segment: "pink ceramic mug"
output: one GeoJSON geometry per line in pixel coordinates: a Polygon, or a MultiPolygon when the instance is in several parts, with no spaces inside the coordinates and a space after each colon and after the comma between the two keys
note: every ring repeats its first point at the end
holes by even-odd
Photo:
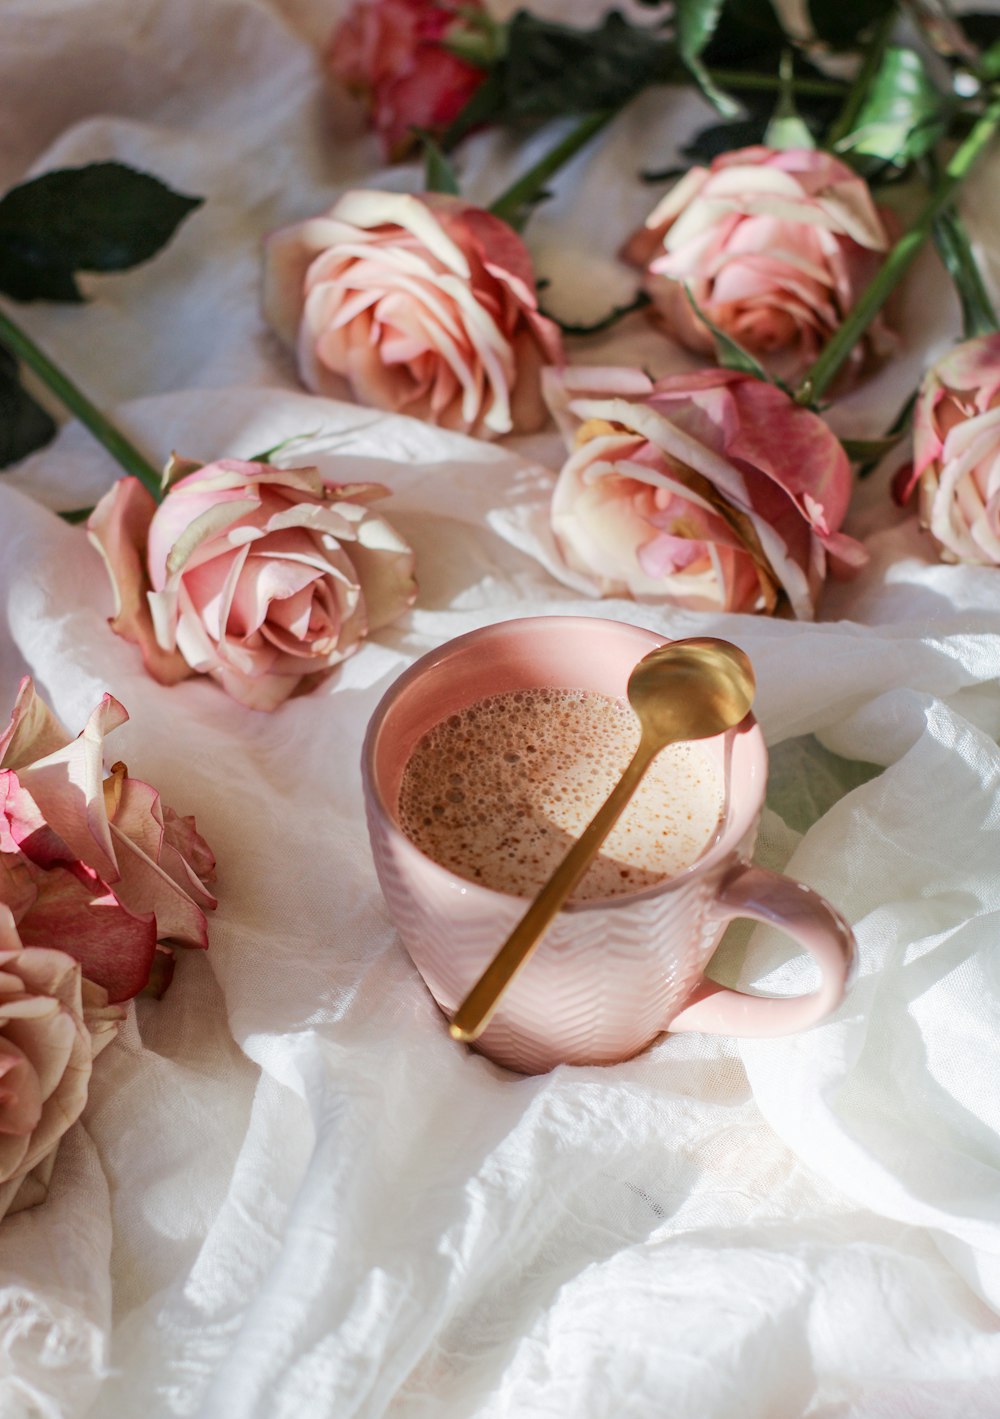
{"type": "MultiPolygon", "coordinates": [[[[737,730],[701,743],[723,772],[726,804],[718,835],[692,866],[654,886],[625,896],[566,905],[549,928],[534,955],[508,989],[476,1047],[499,1063],[528,1074],[545,1071],[560,1063],[607,1064],[631,1057],[665,1030],[771,1037],[804,1029],[836,1009],[848,986],[854,947],[851,929],[825,900],[803,884],[749,863],[766,789],[767,757],[761,730],[750,715],[737,730]],[[811,995],[776,998],[750,995],[712,983],[702,975],[726,925],[737,916],[767,922],[784,929],[813,956],[820,970],[821,986],[811,995]]],[[[395,809],[403,769],[416,743],[431,726],[473,702],[500,692],[539,687],[577,688],[624,698],[630,670],[665,638],[632,625],[596,618],[561,616],[520,619],[490,625],[454,639],[420,659],[389,688],[372,717],[364,743],[362,768],[369,831],[380,884],[403,943],[445,1016],[452,1014],[526,909],[527,901],[468,881],[425,856],[399,828],[395,809]]]]}

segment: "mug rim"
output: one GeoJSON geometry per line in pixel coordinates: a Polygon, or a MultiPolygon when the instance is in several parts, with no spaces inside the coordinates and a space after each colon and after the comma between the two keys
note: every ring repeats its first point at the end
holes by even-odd
{"type": "MultiPolygon", "coordinates": [[[[429,856],[400,828],[383,792],[375,764],[380,732],[390,712],[411,685],[444,659],[486,635],[510,630],[513,634],[529,624],[542,622],[555,632],[560,626],[616,628],[645,637],[660,645],[677,638],[611,617],[561,614],[509,618],[480,626],[451,638],[423,654],[395,678],[382,695],[369,720],[362,745],[361,762],[364,797],[368,811],[377,811],[382,827],[389,835],[395,849],[458,893],[528,906],[536,894],[523,895],[502,891],[464,877],[429,856]]],[[[752,808],[737,814],[729,803],[726,819],[716,840],[685,868],[642,889],[616,895],[563,903],[559,913],[617,910],[680,889],[728,859],[758,819],[766,792],[768,753],[760,726],[751,710],[740,724],[727,732],[731,737],[741,732],[751,735],[761,770],[761,788],[752,808]]]]}

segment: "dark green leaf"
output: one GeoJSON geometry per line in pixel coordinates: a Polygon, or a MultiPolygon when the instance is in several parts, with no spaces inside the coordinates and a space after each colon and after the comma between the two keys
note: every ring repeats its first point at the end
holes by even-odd
{"type": "Polygon", "coordinates": [[[651,304],[651,298],[644,292],[640,292],[629,302],[612,308],[607,315],[595,322],[581,324],[566,322],[547,310],[542,313],[555,322],[565,334],[573,336],[587,336],[603,332],[612,327],[625,316],[645,308],[651,304]]]}
{"type": "Polygon", "coordinates": [[[11,189],[0,201],[0,289],[17,299],[79,300],[72,273],[79,271],[107,272],[128,269],[152,257],[167,243],[181,221],[203,200],[176,193],[153,176],[113,161],[50,172],[11,189]]]}
{"type": "MultiPolygon", "coordinates": [[[[916,388],[908,397],[898,411],[885,436],[885,440],[897,439],[908,430],[912,412],[919,392],[916,388]]],[[[881,459],[882,454],[877,454],[874,458],[867,460],[858,470],[857,476],[859,480],[867,478],[877,467],[881,459]]],[[[847,450],[850,441],[845,440],[844,445],[847,450]]],[[[876,444],[882,441],[874,440],[876,444]]]]}
{"type": "Polygon", "coordinates": [[[994,81],[1000,77],[1000,41],[987,49],[981,56],[980,65],[983,76],[990,81],[994,81]]]}
{"type": "Polygon", "coordinates": [[[863,168],[884,164],[902,169],[928,152],[946,130],[953,103],[935,87],[921,55],[911,48],[891,46],[886,51],[869,93],[861,107],[852,129],[837,142],[836,149],[863,168]]]}
{"type": "Polygon", "coordinates": [[[768,124],[767,116],[758,115],[752,118],[731,123],[710,126],[701,130],[681,149],[682,155],[694,161],[707,164],[720,154],[743,147],[762,143],[768,124]]]}
{"type": "Polygon", "coordinates": [[[94,507],[85,507],[76,509],[60,511],[58,515],[61,519],[71,525],[78,525],[86,521],[94,511],[94,507]]]}
{"type": "Polygon", "coordinates": [[[27,392],[20,383],[17,361],[5,347],[0,346],[0,469],[16,462],[49,442],[55,435],[57,426],[54,420],[27,392]]]}
{"type": "Polygon", "coordinates": [[[886,12],[894,8],[895,0],[809,0],[809,12],[812,23],[819,37],[835,49],[850,50],[863,49],[867,34],[886,12]]]}
{"type": "Polygon", "coordinates": [[[903,436],[902,430],[881,438],[865,439],[840,439],[841,443],[851,462],[865,464],[878,461],[894,448],[903,436]]]}
{"type": "Polygon", "coordinates": [[[254,454],[247,461],[255,463],[270,464],[275,454],[283,451],[296,443],[314,440],[322,431],[321,427],[314,430],[288,436],[262,452],[254,454]]]}
{"type": "Polygon", "coordinates": [[[979,270],[965,227],[955,209],[950,209],[939,217],[933,226],[933,236],[937,250],[954,283],[962,307],[964,339],[971,339],[982,335],[996,333],[999,328],[995,311],[979,270]]]}
{"type": "Polygon", "coordinates": [[[726,0],[719,23],[701,57],[708,67],[737,68],[773,72],[776,58],[786,40],[785,32],[770,0],[726,0]]]}
{"type": "Polygon", "coordinates": [[[426,191],[460,196],[460,188],[454,168],[442,149],[428,132],[420,131],[418,135],[423,146],[424,154],[424,187],[426,191]]]}
{"type": "Polygon", "coordinates": [[[754,376],[764,382],[779,384],[780,388],[786,388],[781,382],[773,379],[755,357],[713,323],[700,308],[689,287],[685,285],[685,294],[695,313],[712,334],[716,345],[716,355],[720,364],[725,368],[754,376]]]}
{"type": "Polygon", "coordinates": [[[502,119],[505,98],[504,65],[498,64],[474,93],[441,137],[441,147],[445,152],[449,151],[467,134],[479,126],[502,119]]]}
{"type": "Polygon", "coordinates": [[[504,90],[502,113],[505,120],[524,118],[541,119],[619,107],[650,84],[665,82],[680,71],[676,46],[654,30],[632,26],[617,12],[610,12],[596,29],[585,30],[538,19],[523,10],[514,15],[510,25],[507,56],[501,67],[504,90]]]}
{"type": "Polygon", "coordinates": [[[1000,13],[991,13],[971,12],[955,16],[968,39],[979,49],[987,50],[1000,41],[1000,13]]]}
{"type": "Polygon", "coordinates": [[[26,302],[37,299],[44,299],[77,304],[85,299],[71,270],[61,265],[51,265],[40,259],[32,259],[30,254],[22,254],[16,247],[0,238],[0,291],[13,299],[26,302]]]}
{"type": "Polygon", "coordinates": [[[676,0],[674,10],[677,41],[681,58],[706,97],[724,117],[731,118],[738,112],[738,105],[715,85],[702,61],[701,56],[717,27],[725,0],[676,0]]]}

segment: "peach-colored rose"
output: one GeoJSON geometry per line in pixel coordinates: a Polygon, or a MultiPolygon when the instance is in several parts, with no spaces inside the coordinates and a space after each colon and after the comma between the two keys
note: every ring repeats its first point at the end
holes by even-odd
{"type": "Polygon", "coordinates": [[[542,366],[563,363],[559,328],[539,312],[531,262],[523,242],[505,222],[457,197],[430,193],[421,196],[357,190],[344,195],[327,214],[272,234],[265,248],[264,310],[273,328],[297,353],[300,376],[309,389],[334,396],[343,393],[343,380],[360,403],[410,414],[437,424],[486,437],[538,429],[546,418],[539,382],[542,366]]]}
{"type": "Polygon", "coordinates": [[[135,478],[120,479],[101,500],[87,524],[91,539],[105,558],[118,603],[111,628],[140,647],[148,671],[163,684],[172,684],[196,672],[211,675],[234,698],[253,709],[272,710],[290,696],[312,688],[374,631],[396,619],[415,598],[413,551],[371,505],[388,493],[381,485],[327,483],[315,467],[289,469],[230,459],[204,465],[174,458],[165,471],[166,496],[160,506],[135,478]]]}
{"type": "MultiPolygon", "coordinates": [[[[700,353],[713,353],[713,335],[691,309],[685,285],[707,319],[753,354],[776,376],[793,382],[805,374],[879,268],[891,241],[865,182],[831,154],[807,149],[774,150],[758,145],[716,157],[709,168],[693,167],[660,202],[625,248],[625,257],[647,268],[645,284],[660,325],[681,344],[700,353]]],[[[879,317],[854,352],[848,369],[856,374],[867,358],[892,348],[892,338],[879,317]]]]}
{"type": "Polygon", "coordinates": [[[58,947],[80,962],[85,977],[105,989],[113,1002],[129,999],[151,983],[162,990],[168,982],[173,956],[165,942],[203,948],[208,945],[205,912],[217,904],[204,884],[214,876],[214,857],[190,818],[178,818],[149,784],[129,776],[123,763],[117,763],[105,777],[103,737],[129,718],[122,705],[106,694],[79,736],[71,739],[27,678],[22,681],[10,722],[0,736],[0,907],[11,911],[24,947],[58,947]]]}
{"type": "Polygon", "coordinates": [[[462,36],[469,26],[470,17],[482,12],[481,0],[452,5],[436,0],[356,0],[331,36],[325,58],[329,73],[364,101],[389,159],[400,159],[415,143],[414,128],[440,134],[447,128],[487,77],[487,70],[458,56],[446,47],[449,38],[462,36]]]}
{"type": "Polygon", "coordinates": [[[914,413],[914,462],[899,490],[904,502],[918,486],[920,518],[932,535],[943,561],[1000,566],[1000,334],[991,334],[963,342],[930,369],[923,379],[914,413]]]}
{"type": "Polygon", "coordinates": [[[850,497],[852,472],[842,446],[822,420],[770,384],[727,370],[708,370],[651,381],[637,370],[576,368],[549,379],[546,392],[572,452],[559,474],[551,509],[552,528],[566,566],[595,580],[600,593],[675,604],[690,609],[773,613],[787,606],[796,617],[810,619],[829,563],[846,571],[866,560],[862,546],[839,531],[850,497]]]}
{"type": "Polygon", "coordinates": [[[0,1217],[43,1199],[60,1138],[78,1118],[86,1101],[93,1058],[112,1038],[125,1014],[119,1007],[108,1007],[105,991],[83,980],[79,964],[62,950],[23,946],[9,908],[0,902],[0,1217]]]}

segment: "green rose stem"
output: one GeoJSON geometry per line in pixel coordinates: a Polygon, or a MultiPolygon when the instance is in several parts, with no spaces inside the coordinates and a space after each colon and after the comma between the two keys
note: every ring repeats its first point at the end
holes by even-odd
{"type": "Polygon", "coordinates": [[[932,231],[935,221],[952,202],[959,187],[1000,127],[1000,97],[994,97],[967,137],[956,150],[911,227],[894,245],[880,270],[862,294],[859,300],[806,375],[795,394],[796,403],[806,405],[819,400],[932,231]]]}
{"type": "Polygon", "coordinates": [[[531,205],[539,199],[545,184],[557,171],[611,121],[620,110],[616,108],[609,108],[588,115],[557,144],[497,199],[492,203],[489,210],[517,230],[521,228],[529,214],[531,205]]]}
{"type": "MultiPolygon", "coordinates": [[[[783,87],[780,75],[710,67],[706,71],[710,78],[719,88],[740,91],[778,92],[783,87]]],[[[848,89],[844,80],[812,78],[804,76],[793,76],[786,86],[796,95],[837,98],[843,98],[848,89]]],[[[690,77],[683,79],[679,76],[670,82],[675,84],[690,83],[690,77]]]]}
{"type": "Polygon", "coordinates": [[[72,381],[30,338],[7,314],[0,310],[0,341],[37,375],[68,411],[74,415],[107,450],[127,473],[138,478],[157,500],[161,499],[161,478],[159,473],[130,441],[104,416],[72,381]]]}

